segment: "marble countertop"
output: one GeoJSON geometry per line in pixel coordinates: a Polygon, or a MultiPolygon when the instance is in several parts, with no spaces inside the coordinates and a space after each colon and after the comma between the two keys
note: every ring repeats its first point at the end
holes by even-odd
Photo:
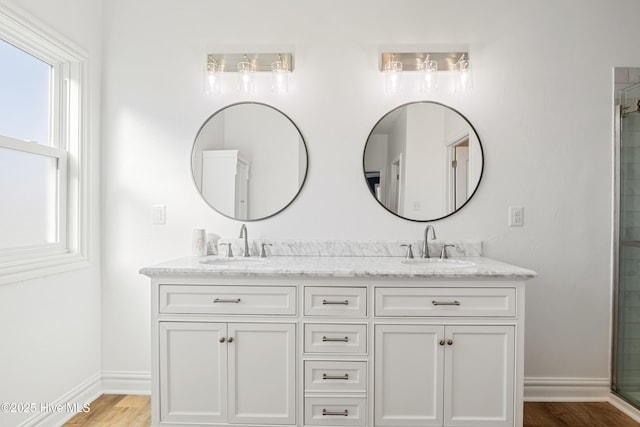
{"type": "Polygon", "coordinates": [[[249,258],[236,257],[231,259],[214,256],[207,257],[186,257],[143,268],[139,272],[150,277],[168,276],[259,277],[314,277],[325,278],[332,277],[429,278],[480,278],[529,279],[538,275],[534,271],[483,257],[460,257],[450,258],[451,263],[442,263],[433,258],[426,262],[419,257],[406,263],[404,257],[354,256],[274,256],[266,258],[253,257],[249,258]]]}

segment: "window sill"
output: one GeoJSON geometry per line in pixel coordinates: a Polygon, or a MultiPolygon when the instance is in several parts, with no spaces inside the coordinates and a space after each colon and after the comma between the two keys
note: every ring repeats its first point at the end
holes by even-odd
{"type": "Polygon", "coordinates": [[[67,253],[65,254],[36,258],[23,261],[0,264],[0,285],[13,283],[42,277],[74,270],[85,268],[89,267],[89,262],[87,258],[74,253],[67,253]]]}

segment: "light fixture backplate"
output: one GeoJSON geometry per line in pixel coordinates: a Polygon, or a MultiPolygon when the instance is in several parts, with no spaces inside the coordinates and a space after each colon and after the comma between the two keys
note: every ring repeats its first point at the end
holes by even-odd
{"type": "Polygon", "coordinates": [[[438,71],[456,71],[456,64],[464,54],[466,60],[469,60],[469,52],[384,52],[381,54],[380,71],[384,71],[384,65],[390,61],[398,61],[402,63],[403,67],[403,71],[419,71],[419,64],[423,62],[427,57],[438,62],[438,71]]]}
{"type": "Polygon", "coordinates": [[[207,56],[207,64],[216,63],[220,66],[220,72],[236,72],[238,63],[243,62],[252,62],[255,66],[255,72],[272,72],[272,63],[278,61],[282,61],[286,69],[290,72],[294,70],[293,53],[209,53],[207,56]]]}

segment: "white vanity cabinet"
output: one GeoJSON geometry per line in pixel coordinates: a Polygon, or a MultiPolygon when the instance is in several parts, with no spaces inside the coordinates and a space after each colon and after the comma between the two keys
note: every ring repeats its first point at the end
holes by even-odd
{"type": "Polygon", "coordinates": [[[151,272],[152,286],[152,426],[176,427],[181,426],[318,426],[402,427],[417,426],[463,427],[522,427],[523,421],[524,280],[536,274],[528,270],[507,276],[492,272],[490,277],[431,277],[368,275],[353,276],[311,275],[301,273],[255,274],[210,274],[186,269],[175,275],[165,269],[151,272]]]}
{"type": "Polygon", "coordinates": [[[514,326],[479,326],[391,325],[376,325],[375,344],[375,424],[379,426],[481,426],[492,427],[513,426],[515,373],[513,369],[515,355],[514,326]]]}
{"type": "Polygon", "coordinates": [[[154,374],[159,380],[154,383],[152,425],[172,426],[197,425],[296,425],[296,321],[285,318],[296,313],[296,286],[231,286],[186,284],[160,284],[156,294],[158,311],[154,315],[157,320],[157,350],[154,354],[154,374]]]}
{"type": "Polygon", "coordinates": [[[295,324],[230,323],[160,322],[160,404],[162,421],[181,423],[286,424],[295,424],[295,324]]]}
{"type": "Polygon", "coordinates": [[[303,350],[304,366],[304,426],[368,426],[368,404],[369,334],[367,290],[366,286],[345,286],[304,286],[304,346],[303,350]]]}
{"type": "MultiPolygon", "coordinates": [[[[375,387],[375,426],[406,426],[509,427],[515,425],[516,401],[515,391],[521,378],[516,369],[516,328],[522,325],[516,314],[524,308],[518,305],[518,293],[524,294],[524,288],[516,282],[499,287],[500,282],[490,283],[486,286],[472,287],[460,282],[451,287],[376,287],[376,319],[390,319],[376,321],[374,339],[375,387]]],[[[519,359],[518,370],[523,362],[519,359]]]]}

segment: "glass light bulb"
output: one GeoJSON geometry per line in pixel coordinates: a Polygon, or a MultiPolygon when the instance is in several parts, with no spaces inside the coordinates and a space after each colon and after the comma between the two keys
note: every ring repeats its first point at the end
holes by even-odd
{"type": "Polygon", "coordinates": [[[468,60],[461,59],[458,63],[456,67],[455,86],[455,92],[460,93],[468,93],[473,87],[472,74],[470,64],[468,60]]]}
{"type": "Polygon", "coordinates": [[[276,93],[288,93],[288,76],[289,72],[285,64],[281,61],[276,61],[272,63],[272,91],[276,93]]]}
{"type": "Polygon", "coordinates": [[[220,85],[221,76],[220,67],[215,63],[210,63],[205,67],[204,78],[204,89],[207,94],[217,94],[221,92],[221,83],[220,85]]]}
{"type": "Polygon", "coordinates": [[[419,68],[422,73],[420,81],[420,90],[427,93],[438,88],[438,65],[437,61],[427,59],[421,63],[419,68]]]}
{"type": "Polygon", "coordinates": [[[402,63],[398,61],[390,61],[384,65],[385,83],[385,89],[386,93],[390,94],[399,93],[402,88],[402,63]]]}
{"type": "Polygon", "coordinates": [[[238,80],[238,91],[243,94],[253,94],[255,89],[255,76],[254,78],[255,66],[250,62],[241,62],[237,64],[238,80]]]}

